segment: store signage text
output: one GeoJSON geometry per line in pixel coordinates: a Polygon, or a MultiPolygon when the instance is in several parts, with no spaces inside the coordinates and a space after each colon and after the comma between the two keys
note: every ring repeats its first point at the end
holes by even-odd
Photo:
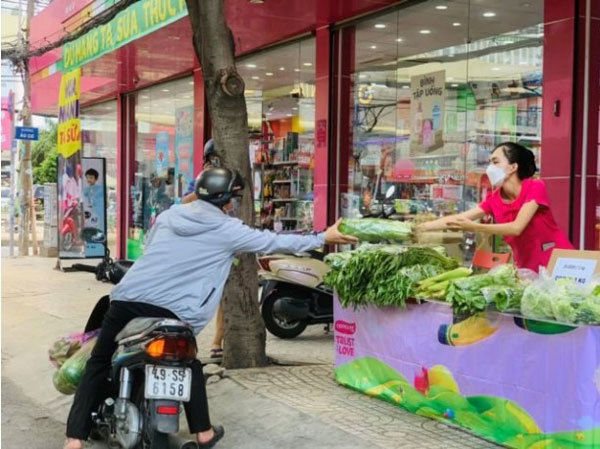
{"type": "Polygon", "coordinates": [[[63,46],[62,64],[65,71],[78,67],[120,47],[138,38],[143,36],[187,15],[187,10],[185,0],[141,0],[118,14],[107,24],[97,27],[78,39],[63,46]]]}
{"type": "Polygon", "coordinates": [[[444,93],[443,87],[439,86],[436,86],[436,78],[433,76],[423,76],[419,81],[420,88],[413,91],[413,98],[416,100],[426,95],[426,97],[435,95],[440,96],[444,93]]]}
{"type": "Polygon", "coordinates": [[[355,342],[355,338],[350,336],[356,332],[356,323],[352,323],[346,322],[342,320],[336,320],[335,325],[336,333],[340,334],[344,334],[347,336],[341,335],[335,335],[336,345],[336,351],[338,355],[347,356],[355,356],[354,346],[355,342]]]}

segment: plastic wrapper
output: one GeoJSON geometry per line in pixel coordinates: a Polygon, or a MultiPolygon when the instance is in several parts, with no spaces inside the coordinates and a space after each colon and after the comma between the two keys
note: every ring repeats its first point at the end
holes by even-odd
{"type": "Polygon", "coordinates": [[[362,218],[360,219],[343,219],[339,229],[341,233],[357,237],[361,241],[376,243],[384,241],[397,242],[404,242],[413,240],[414,227],[412,223],[407,222],[403,222],[385,219],[371,218],[362,218]]]}
{"type": "Polygon", "coordinates": [[[87,333],[72,334],[67,337],[63,337],[56,341],[54,343],[48,352],[50,362],[58,369],[63,365],[65,361],[78,351],[84,343],[98,335],[99,330],[95,330],[87,333]]]}
{"type": "Polygon", "coordinates": [[[90,357],[96,342],[97,338],[96,336],[82,344],[78,350],[62,364],[61,368],[53,374],[53,385],[60,393],[68,395],[75,393],[83,375],[86,364],[90,357]]]}
{"type": "Polygon", "coordinates": [[[494,285],[493,286],[485,287],[481,289],[482,294],[488,304],[493,303],[499,311],[505,312],[518,311],[520,310],[522,295],[523,297],[523,288],[517,285],[510,286],[494,285]]]}

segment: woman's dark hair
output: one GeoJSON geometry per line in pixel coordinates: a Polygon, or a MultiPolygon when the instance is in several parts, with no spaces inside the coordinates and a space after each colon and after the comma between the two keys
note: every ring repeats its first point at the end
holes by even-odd
{"type": "Polygon", "coordinates": [[[514,142],[504,142],[496,146],[492,152],[496,151],[497,149],[501,149],[508,160],[511,164],[515,163],[518,165],[517,174],[521,180],[532,177],[537,170],[534,153],[530,150],[522,145],[514,142]]]}
{"type": "Polygon", "coordinates": [[[92,168],[90,168],[85,172],[85,176],[93,176],[97,181],[99,177],[99,175],[98,171],[92,168]]]}

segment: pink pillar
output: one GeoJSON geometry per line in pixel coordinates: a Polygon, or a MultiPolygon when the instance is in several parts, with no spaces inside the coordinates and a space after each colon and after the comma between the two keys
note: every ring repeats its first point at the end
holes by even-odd
{"type": "Polygon", "coordinates": [[[314,179],[314,230],[324,230],[328,224],[329,167],[329,110],[330,106],[329,93],[331,83],[330,56],[330,49],[331,35],[330,28],[326,26],[316,30],[316,56],[315,79],[316,88],[315,109],[315,129],[314,156],[315,160],[314,179]]]}

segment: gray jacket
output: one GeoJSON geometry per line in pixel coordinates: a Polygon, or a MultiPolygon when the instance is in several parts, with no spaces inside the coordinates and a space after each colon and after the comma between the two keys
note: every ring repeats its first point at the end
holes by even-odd
{"type": "Polygon", "coordinates": [[[216,312],[236,252],[259,252],[264,253],[308,251],[324,245],[324,234],[314,235],[286,235],[252,229],[239,220],[226,215],[218,208],[204,201],[195,201],[189,204],[173,206],[159,216],[148,237],[145,254],[137,261],[111,293],[111,300],[142,302],[168,309],[193,327],[196,335],[206,326],[216,312]]]}

